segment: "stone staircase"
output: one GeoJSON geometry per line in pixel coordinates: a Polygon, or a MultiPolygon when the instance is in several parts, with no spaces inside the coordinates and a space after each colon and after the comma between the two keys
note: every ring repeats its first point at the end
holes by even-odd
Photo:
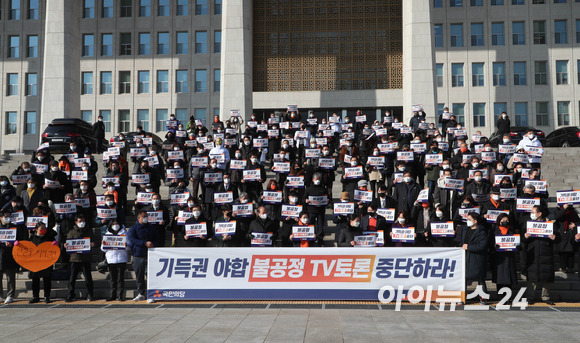
{"type": "MultiPolygon", "coordinates": [[[[562,190],[580,188],[580,174],[577,167],[580,161],[580,148],[546,148],[543,160],[542,177],[548,180],[550,194],[549,205],[552,213],[556,205],[555,196],[557,190],[562,190]]],[[[556,301],[580,301],[580,279],[577,274],[568,274],[556,272],[556,281],[552,289],[552,298],[556,301]]],[[[96,263],[100,261],[100,250],[96,248],[93,252],[93,276],[95,291],[95,298],[102,299],[109,297],[109,283],[105,274],[96,272],[96,263]]],[[[23,161],[29,161],[30,154],[19,156],[0,156],[0,174],[9,176],[16,167],[23,161]]],[[[26,299],[31,297],[31,282],[28,278],[28,272],[17,274],[17,298],[26,299]]],[[[136,295],[136,285],[133,271],[129,263],[125,275],[126,298],[130,299],[136,295]]],[[[332,222],[332,209],[327,209],[326,213],[327,225],[326,229],[325,246],[334,246],[334,232],[335,228],[332,222]]],[[[53,280],[52,299],[64,298],[67,296],[67,280],[53,280]]],[[[86,288],[83,280],[79,277],[76,286],[78,299],[86,298],[86,288]]],[[[336,200],[340,195],[342,185],[338,174],[332,192],[336,200]]],[[[100,179],[104,174],[101,155],[94,155],[99,165],[99,171],[96,178],[100,179]]],[[[495,284],[487,281],[488,289],[494,298],[496,290],[495,284]]],[[[168,199],[168,187],[161,187],[161,193],[162,199],[168,199]]],[[[134,224],[135,216],[127,216],[127,227],[134,224]]],[[[134,192],[128,192],[129,202],[134,199],[134,192]]],[[[275,174],[268,172],[268,179],[273,178],[275,174]]],[[[520,286],[526,286],[525,280],[521,280],[520,286]]],[[[130,170],[134,167],[130,164],[130,170]]],[[[467,289],[473,289],[473,285],[467,289]]],[[[97,190],[98,195],[101,190],[97,190]]]]}

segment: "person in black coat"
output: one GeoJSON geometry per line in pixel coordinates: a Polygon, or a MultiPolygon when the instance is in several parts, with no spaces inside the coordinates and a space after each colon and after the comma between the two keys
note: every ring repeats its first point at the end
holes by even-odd
{"type": "Polygon", "coordinates": [[[559,254],[560,270],[568,273],[572,273],[574,269],[574,260],[575,254],[578,249],[578,247],[575,241],[574,237],[577,232],[577,223],[580,222],[580,219],[573,205],[565,204],[563,206],[559,206],[555,211],[555,219],[558,224],[559,241],[558,242],[556,248],[559,254]]]}
{"type": "MultiPolygon", "coordinates": [[[[487,289],[485,281],[487,267],[488,245],[489,247],[488,235],[485,228],[482,224],[484,220],[478,213],[472,212],[467,215],[467,223],[461,232],[461,246],[466,252],[465,258],[466,270],[466,279],[468,282],[477,281],[478,286],[482,286],[484,294],[487,294],[487,289]]],[[[483,297],[480,298],[480,303],[485,303],[483,297]]]]}
{"type": "Polygon", "coordinates": [[[455,242],[455,238],[454,238],[456,231],[453,232],[454,236],[448,237],[433,237],[431,230],[431,222],[447,222],[451,220],[449,214],[449,212],[443,204],[436,204],[435,207],[434,216],[432,220],[429,224],[428,232],[429,232],[428,242],[434,247],[451,247],[456,246],[455,242]]]}
{"type": "MultiPolygon", "coordinates": [[[[36,303],[40,301],[40,279],[42,278],[44,289],[45,303],[50,303],[51,283],[51,278],[53,267],[51,266],[43,270],[36,272],[30,272],[29,275],[32,280],[32,289],[33,297],[28,303],[36,303]]],[[[30,241],[37,246],[45,242],[52,242],[53,245],[58,245],[58,243],[55,239],[56,235],[55,231],[51,229],[47,229],[46,225],[42,222],[38,222],[34,230],[31,232],[30,241]]]]}
{"type": "MultiPolygon", "coordinates": [[[[533,237],[527,232],[527,228],[524,224],[523,229],[524,235],[522,241],[522,252],[521,256],[522,272],[527,277],[528,285],[528,303],[533,303],[537,287],[542,287],[541,300],[550,305],[554,305],[554,303],[550,298],[550,288],[555,279],[554,260],[554,243],[556,243],[557,236],[553,234],[548,237],[533,237]]],[[[544,214],[548,211],[540,206],[534,206],[528,217],[532,220],[539,221],[546,221],[544,214]]]]}
{"type": "Polygon", "coordinates": [[[506,112],[502,112],[501,116],[500,116],[496,122],[497,133],[501,136],[502,135],[510,132],[511,122],[506,112]]]}
{"type": "MultiPolygon", "coordinates": [[[[6,275],[7,283],[7,295],[5,304],[8,304],[12,302],[15,296],[16,284],[16,272],[19,266],[14,259],[12,252],[14,244],[13,242],[0,242],[0,297],[3,297],[2,275],[6,275]]],[[[28,239],[28,232],[24,225],[16,225],[11,222],[10,211],[3,210],[1,214],[0,229],[5,229],[16,228],[16,241],[28,239]]]]}
{"type": "Polygon", "coordinates": [[[58,186],[55,188],[48,187],[45,182],[44,186],[44,192],[46,197],[51,200],[55,203],[60,203],[64,202],[64,197],[66,193],[72,192],[72,186],[69,181],[67,176],[64,172],[60,171],[58,166],[58,162],[54,161],[51,161],[50,166],[50,170],[44,173],[45,180],[49,180],[53,181],[58,182],[58,186]]]}
{"type": "Polygon", "coordinates": [[[403,182],[396,185],[393,192],[393,197],[397,202],[397,211],[405,211],[409,214],[421,190],[419,186],[413,179],[410,172],[406,171],[403,176],[404,176],[403,182]]]}
{"type": "Polygon", "coordinates": [[[362,216],[361,223],[361,229],[364,231],[376,231],[381,230],[388,235],[388,226],[386,221],[384,217],[377,215],[377,208],[375,204],[370,204],[367,208],[367,213],[362,216]]]}
{"type": "Polygon", "coordinates": [[[435,210],[432,206],[430,202],[418,203],[416,202],[411,211],[411,216],[415,229],[416,237],[415,246],[430,246],[429,236],[430,232],[430,225],[432,221],[437,221],[435,214],[435,210]]]}
{"type": "MultiPolygon", "coordinates": [[[[507,214],[500,214],[497,218],[497,220],[493,227],[490,244],[494,247],[492,257],[493,255],[492,274],[492,282],[496,283],[498,291],[505,287],[509,288],[512,292],[515,296],[513,292],[518,284],[517,277],[516,252],[512,251],[496,251],[499,246],[495,244],[495,237],[498,236],[514,235],[515,233],[514,227],[511,225],[510,218],[507,214]]],[[[521,250],[521,245],[516,248],[521,250]]]]}
{"type": "Polygon", "coordinates": [[[170,229],[169,222],[169,210],[166,206],[162,204],[161,196],[157,193],[152,195],[151,204],[143,208],[144,211],[150,212],[163,211],[163,219],[158,223],[150,223],[157,228],[158,234],[159,239],[157,247],[165,247],[166,242],[171,246],[172,239],[171,234],[172,234],[171,230],[165,230],[168,228],[170,229]]]}
{"type": "Polygon", "coordinates": [[[267,215],[267,211],[264,206],[260,206],[257,211],[257,216],[250,224],[249,229],[247,235],[247,239],[251,240],[253,237],[252,233],[273,233],[272,238],[271,238],[274,243],[277,239],[278,226],[276,222],[272,221],[267,215]]]}
{"type": "Polygon", "coordinates": [[[103,122],[103,118],[100,114],[97,122],[93,124],[93,131],[95,139],[95,144],[94,151],[98,154],[102,152],[102,147],[103,141],[105,138],[105,126],[103,122]]]}
{"type": "Polygon", "coordinates": [[[182,226],[182,235],[184,239],[184,243],[186,247],[203,247],[207,246],[207,239],[213,235],[213,230],[210,230],[213,224],[205,218],[202,213],[200,205],[195,205],[193,208],[193,216],[187,219],[184,226],[182,226]],[[206,223],[207,233],[207,237],[192,237],[186,235],[186,225],[191,224],[203,223],[204,222],[206,223]]]}
{"type": "Polygon", "coordinates": [[[328,195],[327,188],[323,185],[321,181],[322,177],[320,173],[315,173],[313,176],[313,185],[307,188],[304,195],[304,203],[307,204],[307,210],[310,216],[310,223],[315,226],[316,240],[315,245],[319,246],[323,245],[325,218],[325,209],[328,202],[328,195]],[[312,205],[310,197],[317,197],[320,196],[327,196],[327,203],[320,205],[312,205]]]}
{"type": "Polygon", "coordinates": [[[360,227],[360,218],[356,215],[353,214],[348,217],[348,221],[346,225],[342,228],[339,235],[338,246],[341,247],[355,247],[354,237],[362,234],[362,230],[360,227]]]}

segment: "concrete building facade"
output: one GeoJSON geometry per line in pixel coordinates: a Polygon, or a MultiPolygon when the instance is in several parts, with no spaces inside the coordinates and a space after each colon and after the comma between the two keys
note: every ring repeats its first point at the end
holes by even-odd
{"type": "Polygon", "coordinates": [[[192,114],[206,123],[216,114],[228,119],[230,109],[240,109],[245,117],[254,112],[262,116],[274,111],[284,111],[287,105],[298,105],[302,111],[313,110],[319,118],[336,111],[346,116],[361,108],[370,119],[380,118],[384,110],[390,110],[405,121],[409,120],[411,105],[422,104],[432,122],[446,105],[468,129],[480,129],[485,135],[493,132],[497,115],[506,110],[515,125],[530,125],[549,132],[555,127],[580,124],[580,0],[329,0],[325,1],[287,0],[6,0],[0,2],[0,119],[1,152],[21,152],[36,148],[45,127],[52,119],[60,117],[79,117],[91,122],[103,114],[109,136],[120,131],[134,131],[139,124],[149,131],[163,133],[168,114],[175,113],[180,120],[187,120],[192,114]]]}

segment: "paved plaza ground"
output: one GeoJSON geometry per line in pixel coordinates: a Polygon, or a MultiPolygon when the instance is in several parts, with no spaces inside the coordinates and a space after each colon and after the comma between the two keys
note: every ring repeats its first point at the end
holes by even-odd
{"type": "Polygon", "coordinates": [[[153,342],[328,342],[555,342],[580,342],[580,307],[534,305],[526,310],[497,311],[493,307],[487,311],[471,311],[439,312],[433,306],[429,312],[423,311],[423,306],[404,306],[400,312],[395,312],[390,305],[274,304],[182,304],[158,303],[149,305],[124,303],[120,304],[98,303],[70,305],[63,304],[2,306],[0,313],[1,342],[153,342]]]}

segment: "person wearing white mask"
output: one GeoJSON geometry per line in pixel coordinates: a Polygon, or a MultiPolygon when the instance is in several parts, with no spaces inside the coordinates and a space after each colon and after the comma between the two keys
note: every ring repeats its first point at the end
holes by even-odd
{"type": "Polygon", "coordinates": [[[506,112],[502,112],[501,116],[500,116],[496,122],[496,125],[497,131],[500,136],[506,133],[509,133],[510,131],[511,122],[506,112]]]}
{"type": "Polygon", "coordinates": [[[497,186],[493,186],[490,191],[490,198],[480,206],[480,213],[482,214],[483,218],[487,220],[489,217],[489,211],[508,211],[510,214],[510,218],[514,216],[511,214],[512,208],[512,204],[504,199],[503,201],[500,197],[500,188],[497,186]]]}
{"type": "Polygon", "coordinates": [[[323,228],[325,223],[325,209],[328,204],[328,190],[322,183],[322,175],[319,173],[314,173],[312,179],[312,185],[307,187],[303,197],[304,203],[308,205],[307,210],[310,216],[310,221],[311,225],[315,225],[315,230],[316,238],[315,245],[321,246],[323,242],[324,234],[323,228]],[[325,196],[326,201],[318,201],[325,196]]]}
{"type": "MultiPolygon", "coordinates": [[[[454,247],[455,245],[454,239],[455,231],[453,231],[453,236],[449,237],[434,237],[431,233],[431,228],[429,228],[429,239],[431,246],[436,247],[454,247]]],[[[434,207],[435,207],[435,214],[434,218],[432,222],[447,222],[451,221],[449,214],[449,210],[445,208],[443,204],[436,203],[434,207]]]]}
{"type": "Polygon", "coordinates": [[[60,203],[64,202],[64,195],[67,193],[72,191],[72,187],[67,175],[63,172],[59,170],[59,162],[53,160],[50,162],[48,171],[44,173],[45,183],[43,187],[46,197],[56,203],[60,203]],[[46,180],[51,180],[53,185],[47,185],[46,180]]]}
{"type": "MultiPolygon", "coordinates": [[[[537,139],[536,133],[534,129],[529,129],[524,136],[517,145],[516,150],[523,149],[527,153],[531,147],[537,148],[541,148],[542,144],[538,138],[537,139]]],[[[535,168],[539,168],[541,161],[541,157],[537,157],[529,156],[529,163],[535,168]]]]}
{"type": "Polygon", "coordinates": [[[405,171],[403,175],[403,182],[396,185],[393,191],[393,197],[397,202],[397,211],[404,211],[409,214],[418,196],[420,191],[420,187],[414,180],[410,171],[405,171]]]}
{"type": "MultiPolygon", "coordinates": [[[[137,223],[128,230],[127,243],[133,254],[132,265],[135,272],[135,277],[137,285],[137,290],[139,294],[132,300],[137,301],[141,301],[146,299],[146,293],[147,285],[145,279],[147,265],[148,249],[155,248],[160,240],[157,229],[152,225],[148,223],[148,215],[146,211],[140,211],[137,216],[137,223]]],[[[149,299],[148,302],[154,302],[154,299],[149,299]]]]}
{"type": "Polygon", "coordinates": [[[89,181],[80,181],[80,187],[75,191],[74,195],[75,199],[82,199],[78,202],[83,205],[77,207],[77,212],[84,214],[87,222],[94,223],[95,219],[94,208],[96,208],[96,194],[94,190],[89,185],[89,181]]]}
{"type": "MultiPolygon", "coordinates": [[[[485,280],[487,269],[487,261],[489,242],[489,237],[484,225],[484,218],[474,211],[467,215],[467,221],[465,226],[460,226],[457,233],[462,249],[466,251],[466,286],[469,286],[473,281],[477,281],[478,285],[482,286],[484,294],[488,294],[485,280]]],[[[479,301],[482,306],[486,304],[485,299],[481,296],[479,301]]]]}
{"type": "Polygon", "coordinates": [[[223,142],[221,138],[217,138],[219,139],[216,139],[216,146],[210,150],[209,154],[211,157],[218,156],[219,156],[219,162],[216,157],[217,164],[217,168],[222,170],[226,170],[226,166],[230,161],[230,155],[228,149],[227,149],[223,146],[223,142]]]}
{"type": "Polygon", "coordinates": [[[160,194],[156,193],[151,196],[151,203],[142,209],[148,212],[162,212],[162,217],[158,223],[150,223],[157,228],[158,232],[159,239],[157,247],[164,247],[166,242],[171,243],[172,239],[171,235],[171,231],[166,229],[169,223],[169,211],[167,207],[162,204],[162,200],[160,194]]]}
{"type": "Polygon", "coordinates": [[[185,241],[186,247],[206,247],[208,238],[213,236],[213,231],[211,225],[210,226],[211,221],[207,219],[204,215],[200,205],[194,205],[192,212],[193,216],[187,219],[184,226],[182,226],[182,234],[185,241]],[[206,223],[207,234],[198,236],[188,236],[186,230],[187,225],[192,224],[199,224],[202,223],[206,223]]]}
{"type": "MultiPolygon", "coordinates": [[[[76,297],[75,290],[76,281],[78,274],[82,271],[88,293],[86,299],[88,301],[94,301],[93,282],[91,271],[91,261],[92,255],[89,253],[73,254],[70,257],[71,271],[68,286],[68,295],[65,302],[70,302],[74,301],[76,297]]],[[[66,238],[68,240],[84,238],[90,238],[90,247],[94,247],[95,239],[92,228],[86,224],[85,217],[77,214],[74,227],[67,233],[66,238]]],[[[67,247],[69,243],[65,243],[64,246],[67,247]]]]}
{"type": "Polygon", "coordinates": [[[355,243],[354,239],[356,235],[357,236],[362,235],[362,231],[360,218],[357,214],[352,214],[347,217],[347,222],[345,226],[344,225],[339,234],[338,245],[340,247],[354,247],[355,243]]]}
{"type": "MultiPolygon", "coordinates": [[[[105,256],[108,266],[110,281],[110,296],[105,300],[109,302],[117,300],[121,301],[125,301],[125,287],[124,278],[126,266],[128,259],[128,255],[126,249],[106,249],[104,239],[101,245],[101,250],[105,252],[105,256]]],[[[105,236],[118,236],[127,235],[124,225],[122,225],[114,218],[109,224],[105,234],[105,236]]]]}
{"type": "Polygon", "coordinates": [[[263,189],[263,183],[266,179],[266,173],[263,165],[260,164],[258,160],[258,156],[256,153],[252,153],[249,160],[246,165],[246,170],[260,170],[260,176],[257,181],[255,180],[247,181],[243,177],[241,181],[242,187],[242,191],[248,193],[249,199],[251,201],[257,201],[259,195],[263,189]]]}
{"type": "Polygon", "coordinates": [[[491,185],[489,181],[483,179],[483,174],[481,170],[477,170],[474,174],[473,178],[465,187],[465,194],[471,194],[477,202],[482,203],[488,200],[486,195],[488,195],[491,189],[491,185]]]}
{"type": "Polygon", "coordinates": [[[250,223],[248,233],[246,238],[250,241],[253,237],[253,233],[266,233],[273,232],[272,241],[274,243],[277,239],[278,225],[268,217],[266,208],[264,206],[260,206],[257,210],[257,217],[250,223]]]}
{"type": "MultiPolygon", "coordinates": [[[[115,220],[122,225],[126,224],[125,223],[125,211],[121,208],[115,203],[113,195],[105,195],[105,202],[104,206],[100,206],[99,208],[110,210],[114,210],[115,216],[115,220]]],[[[97,225],[101,227],[101,235],[104,235],[109,227],[112,219],[106,218],[102,216],[97,216],[95,221],[97,225]]]]}
{"type": "MultiPolygon", "coordinates": [[[[521,253],[522,274],[526,276],[528,285],[527,287],[528,293],[528,304],[534,304],[536,289],[542,287],[541,300],[550,305],[555,305],[550,296],[550,289],[555,279],[554,254],[554,244],[557,238],[554,233],[546,237],[540,237],[532,236],[527,230],[527,221],[523,221],[521,226],[524,233],[522,240],[522,255],[521,253]]],[[[542,222],[546,221],[547,208],[542,206],[533,206],[529,216],[529,220],[542,222]]]]}

